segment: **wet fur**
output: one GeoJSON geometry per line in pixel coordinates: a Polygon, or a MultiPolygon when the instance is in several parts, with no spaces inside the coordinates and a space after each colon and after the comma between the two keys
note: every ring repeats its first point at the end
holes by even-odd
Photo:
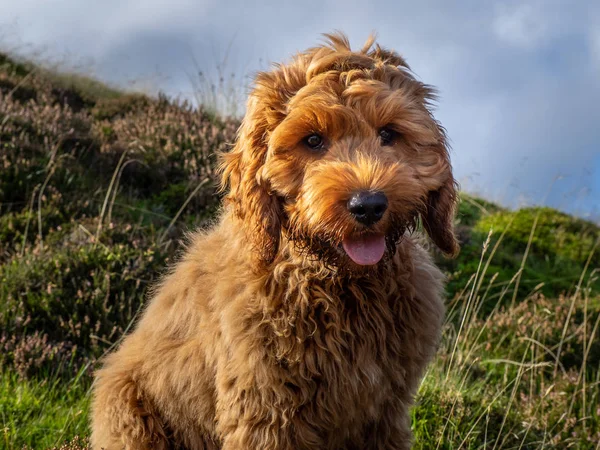
{"type": "Polygon", "coordinates": [[[409,410],[424,370],[436,351],[444,312],[442,297],[443,278],[416,236],[409,233],[420,220],[433,242],[445,252],[454,255],[458,249],[451,226],[456,196],[444,132],[429,111],[434,92],[412,76],[403,58],[368,41],[361,51],[352,51],[344,35],[330,35],[328,44],[297,55],[291,63],[258,75],[235,148],[222,157],[223,188],[228,192],[219,220],[210,230],[194,233],[183,257],[157,288],[141,320],[115,353],[109,355],[96,375],[92,413],[92,448],[97,449],[306,449],[409,449],[411,441],[409,410]],[[368,230],[355,222],[344,207],[351,193],[364,189],[384,191],[390,208],[382,220],[368,230]],[[366,232],[385,233],[387,245],[386,257],[375,266],[357,266],[340,249],[341,240],[366,232]],[[393,146],[382,147],[377,140],[377,128],[392,123],[401,136],[393,146]],[[321,154],[306,148],[301,139],[313,131],[327,138],[328,146],[321,154]]]}

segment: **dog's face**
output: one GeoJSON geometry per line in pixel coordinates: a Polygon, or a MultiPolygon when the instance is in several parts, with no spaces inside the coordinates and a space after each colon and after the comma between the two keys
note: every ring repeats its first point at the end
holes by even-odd
{"type": "Polygon", "coordinates": [[[275,257],[282,239],[290,240],[297,250],[307,252],[331,264],[357,268],[376,265],[395,249],[397,243],[407,229],[414,228],[419,217],[434,243],[448,254],[455,254],[458,248],[453,232],[452,223],[456,194],[444,131],[431,115],[430,106],[433,96],[432,89],[414,79],[401,57],[378,47],[371,51],[372,41],[359,52],[352,52],[344,37],[330,36],[331,45],[311,50],[297,57],[292,64],[258,76],[235,149],[223,158],[223,182],[231,187],[228,196],[263,261],[270,261],[275,257]]]}

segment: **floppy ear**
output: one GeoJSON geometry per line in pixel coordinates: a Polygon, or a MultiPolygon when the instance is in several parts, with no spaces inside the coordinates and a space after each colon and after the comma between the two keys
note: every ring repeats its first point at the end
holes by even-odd
{"type": "Polygon", "coordinates": [[[454,233],[454,218],[457,200],[457,184],[452,175],[448,163],[448,170],[447,179],[438,190],[430,192],[427,200],[426,209],[424,215],[423,225],[432,240],[437,246],[441,250],[447,255],[453,257],[457,255],[460,249],[454,233]]]}
{"type": "Polygon", "coordinates": [[[277,198],[270,190],[270,183],[262,177],[263,168],[267,155],[267,136],[270,119],[268,112],[263,104],[255,97],[251,97],[248,102],[247,112],[240,128],[236,145],[231,152],[221,154],[220,168],[222,173],[221,186],[223,190],[229,189],[224,201],[232,206],[235,214],[240,220],[241,226],[247,238],[253,243],[256,253],[261,261],[267,264],[272,262],[278,250],[281,228],[282,206],[277,198]]]}

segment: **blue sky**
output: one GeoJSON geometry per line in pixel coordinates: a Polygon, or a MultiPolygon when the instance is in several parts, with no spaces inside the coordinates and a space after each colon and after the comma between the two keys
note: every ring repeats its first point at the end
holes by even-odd
{"type": "Polygon", "coordinates": [[[216,65],[228,54],[226,70],[240,76],[268,67],[268,62],[286,60],[294,53],[319,43],[321,33],[338,29],[348,33],[353,44],[359,47],[373,29],[378,33],[380,43],[403,54],[419,78],[438,87],[441,95],[437,115],[447,129],[452,142],[454,170],[463,188],[510,206],[544,203],[585,217],[600,219],[600,2],[593,0],[449,1],[441,0],[422,1],[364,0],[325,1],[163,0],[0,0],[0,46],[26,54],[41,54],[44,58],[70,66],[85,67],[101,78],[121,85],[163,91],[173,95],[191,96],[193,85],[189,78],[199,69],[214,76],[216,65]]]}

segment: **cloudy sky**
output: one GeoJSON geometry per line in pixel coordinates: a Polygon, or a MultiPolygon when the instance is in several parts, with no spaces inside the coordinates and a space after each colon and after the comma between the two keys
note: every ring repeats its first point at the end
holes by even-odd
{"type": "Polygon", "coordinates": [[[171,95],[191,96],[198,79],[195,74],[199,71],[214,79],[217,66],[225,60],[226,83],[242,87],[252,73],[319,42],[321,33],[341,29],[356,47],[362,44],[372,30],[377,32],[381,44],[403,54],[421,81],[437,86],[441,94],[437,116],[446,127],[452,142],[454,170],[463,188],[510,206],[546,204],[586,217],[600,219],[600,2],[596,0],[493,0],[431,1],[381,0],[261,0],[0,0],[0,48],[42,56],[47,60],[92,71],[102,79],[125,86],[164,91],[171,95]]]}

